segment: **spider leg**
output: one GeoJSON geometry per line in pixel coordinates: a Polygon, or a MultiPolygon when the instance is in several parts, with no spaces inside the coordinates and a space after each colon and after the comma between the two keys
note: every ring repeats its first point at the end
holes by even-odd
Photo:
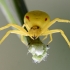
{"type": "Polygon", "coordinates": [[[47,34],[43,39],[44,41],[47,37],[47,34]]]}
{"type": "MultiPolygon", "coordinates": [[[[47,45],[48,46],[52,41],[52,34],[50,34],[50,40],[47,45]]],[[[47,37],[47,34],[43,39],[44,41],[47,37]]]]}
{"type": "Polygon", "coordinates": [[[21,31],[23,31],[25,36],[29,35],[28,34],[26,30],[20,26],[15,24],[7,24],[7,25],[0,28],[0,30],[3,30],[10,27],[11,26],[21,31]]]}
{"type": "Polygon", "coordinates": [[[61,19],[59,18],[55,18],[55,19],[51,21],[48,25],[48,28],[56,22],[61,22],[70,23],[70,20],[61,19]]]}
{"type": "Polygon", "coordinates": [[[52,34],[50,34],[50,42],[49,40],[48,45],[52,42],[52,34]]]}
{"type": "MultiPolygon", "coordinates": [[[[56,33],[60,32],[63,37],[69,46],[70,49],[70,43],[68,39],[63,30],[59,29],[55,29],[53,30],[48,30],[47,33],[46,31],[44,35],[56,33]]],[[[52,41],[52,37],[51,39],[50,43],[52,41]]]]}
{"type": "Polygon", "coordinates": [[[0,40],[0,44],[7,38],[10,33],[18,34],[22,35],[24,33],[21,31],[15,30],[11,30],[7,32],[4,37],[0,40]]]}
{"type": "Polygon", "coordinates": [[[18,34],[22,35],[24,33],[22,31],[14,30],[9,30],[5,35],[0,41],[0,44],[7,38],[10,33],[18,34]]]}
{"type": "Polygon", "coordinates": [[[55,22],[63,22],[70,23],[70,20],[60,19],[61,18],[56,18],[50,22],[46,25],[42,31],[43,34],[47,28],[48,29],[51,25],[52,26],[55,22]]]}

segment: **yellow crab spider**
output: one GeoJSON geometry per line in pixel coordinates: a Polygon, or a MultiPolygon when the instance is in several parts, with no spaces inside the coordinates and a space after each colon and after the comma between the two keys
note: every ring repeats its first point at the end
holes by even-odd
{"type": "Polygon", "coordinates": [[[48,28],[54,24],[56,22],[63,22],[70,23],[70,20],[61,19],[59,18],[55,18],[54,20],[50,21],[50,18],[48,14],[42,11],[34,10],[36,11],[31,11],[27,13],[26,14],[24,17],[24,23],[22,27],[18,25],[14,24],[11,23],[5,26],[0,28],[0,30],[3,30],[11,26],[15,28],[16,28],[16,30],[12,30],[8,31],[4,37],[0,40],[0,45],[10,33],[13,33],[21,35],[21,42],[22,40],[22,36],[28,36],[32,39],[34,40],[38,38],[40,36],[46,36],[44,39],[48,36],[46,35],[50,35],[50,41],[47,43],[50,44],[51,43],[53,39],[52,40],[52,35],[53,33],[57,33],[60,32],[63,37],[66,41],[69,46],[70,46],[70,43],[63,30],[59,29],[49,30],[48,28]],[[26,30],[23,28],[26,27],[26,30]]]}

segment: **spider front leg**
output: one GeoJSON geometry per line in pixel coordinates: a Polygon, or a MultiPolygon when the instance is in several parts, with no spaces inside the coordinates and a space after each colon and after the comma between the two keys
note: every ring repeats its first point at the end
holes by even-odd
{"type": "Polygon", "coordinates": [[[63,22],[70,23],[70,20],[60,19],[61,18],[56,18],[50,22],[47,26],[48,28],[56,22],[63,22]]]}
{"type": "Polygon", "coordinates": [[[46,25],[42,31],[43,34],[45,31],[46,30],[56,22],[63,22],[70,23],[70,20],[61,19],[59,18],[55,18],[55,19],[51,21],[47,24],[46,25]]]}
{"type": "Polygon", "coordinates": [[[7,38],[10,33],[19,34],[19,35],[23,35],[23,32],[21,31],[15,30],[11,30],[7,32],[4,37],[0,40],[0,44],[7,38]]]}
{"type": "Polygon", "coordinates": [[[60,29],[55,29],[53,30],[49,30],[44,33],[44,35],[56,33],[60,32],[63,37],[69,46],[70,49],[70,43],[67,37],[64,32],[60,29]]]}
{"type": "Polygon", "coordinates": [[[19,25],[10,23],[11,24],[7,24],[7,25],[0,28],[0,30],[3,30],[10,27],[11,26],[19,30],[24,32],[24,34],[23,32],[24,36],[28,36],[28,34],[26,30],[20,26],[19,25]]]}

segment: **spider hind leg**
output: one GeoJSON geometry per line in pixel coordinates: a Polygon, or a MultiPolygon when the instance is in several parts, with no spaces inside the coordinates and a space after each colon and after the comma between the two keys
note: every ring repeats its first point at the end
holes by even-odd
{"type": "Polygon", "coordinates": [[[23,33],[21,31],[13,30],[9,30],[0,41],[0,44],[7,38],[10,33],[19,34],[21,35],[23,33]]]}
{"type": "Polygon", "coordinates": [[[70,49],[70,42],[65,34],[63,30],[59,29],[53,29],[55,30],[50,30],[49,29],[48,34],[58,33],[59,31],[69,46],[70,49]]]}

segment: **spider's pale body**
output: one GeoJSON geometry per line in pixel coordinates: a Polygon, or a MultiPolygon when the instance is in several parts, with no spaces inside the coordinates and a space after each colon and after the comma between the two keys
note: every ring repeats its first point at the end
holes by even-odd
{"type": "MultiPolygon", "coordinates": [[[[43,29],[47,24],[48,26],[48,24],[50,21],[49,15],[47,13],[40,11],[30,11],[32,12],[28,12],[25,16],[24,19],[24,23],[26,24],[22,25],[26,27],[28,31],[30,36],[32,39],[37,38],[42,35],[41,33],[43,29]]],[[[47,32],[47,29],[46,30],[47,32]]]]}
{"type": "Polygon", "coordinates": [[[36,11],[31,11],[27,13],[26,14],[24,17],[24,23],[22,27],[18,25],[14,24],[9,24],[5,26],[0,28],[0,30],[6,29],[7,28],[11,26],[17,29],[18,30],[12,30],[8,31],[4,37],[0,40],[0,42],[1,44],[10,33],[13,33],[21,35],[21,42],[22,40],[23,35],[24,36],[28,36],[32,39],[34,40],[38,38],[40,36],[45,36],[44,40],[47,36],[48,35],[50,35],[50,42],[49,40],[48,45],[51,41],[52,43],[52,35],[53,33],[57,33],[60,32],[63,37],[66,41],[69,46],[70,46],[70,43],[63,30],[59,29],[57,29],[49,30],[49,27],[53,25],[56,21],[59,22],[63,22],[70,23],[70,20],[61,19],[59,18],[55,18],[54,20],[50,21],[50,18],[48,14],[42,11],[34,10],[36,11]],[[23,28],[26,27],[26,30],[23,28]]]}

